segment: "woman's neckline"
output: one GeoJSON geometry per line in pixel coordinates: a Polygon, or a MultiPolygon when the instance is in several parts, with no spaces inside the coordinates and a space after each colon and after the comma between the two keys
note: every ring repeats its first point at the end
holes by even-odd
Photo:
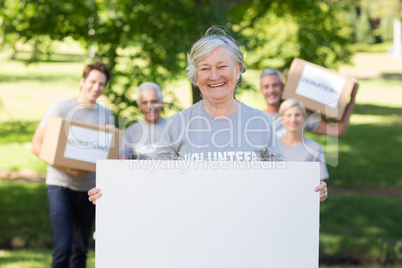
{"type": "Polygon", "coordinates": [[[235,114],[237,113],[240,108],[241,104],[238,100],[233,99],[233,105],[231,105],[225,112],[222,108],[221,111],[215,112],[213,111],[205,101],[206,100],[201,100],[201,105],[207,114],[213,118],[220,119],[229,118],[235,114]]]}

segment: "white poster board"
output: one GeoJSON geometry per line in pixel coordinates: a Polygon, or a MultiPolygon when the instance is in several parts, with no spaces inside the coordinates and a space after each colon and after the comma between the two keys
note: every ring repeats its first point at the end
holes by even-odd
{"type": "Polygon", "coordinates": [[[113,136],[113,134],[108,132],[100,131],[95,130],[73,125],[71,125],[69,131],[65,149],[64,153],[64,157],[77,160],[96,164],[97,159],[108,159],[109,150],[113,136]]]}
{"type": "Polygon", "coordinates": [[[306,65],[300,78],[299,83],[296,89],[296,94],[300,95],[318,102],[333,108],[336,108],[337,105],[346,81],[345,79],[335,75],[329,73],[309,65],[306,65]]]}
{"type": "Polygon", "coordinates": [[[184,268],[225,267],[229,268],[280,267],[318,267],[319,221],[319,194],[314,191],[319,182],[319,163],[277,163],[259,162],[217,162],[106,160],[97,161],[97,187],[101,188],[103,195],[96,203],[96,244],[95,259],[97,268],[111,267],[184,268]]]}

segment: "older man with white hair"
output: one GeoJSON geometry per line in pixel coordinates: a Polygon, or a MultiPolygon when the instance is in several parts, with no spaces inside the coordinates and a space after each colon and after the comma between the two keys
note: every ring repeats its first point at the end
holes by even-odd
{"type": "Polygon", "coordinates": [[[160,115],[161,110],[163,103],[163,97],[160,86],[153,82],[145,82],[140,85],[138,91],[137,103],[144,117],[144,119],[128,127],[124,135],[121,152],[120,151],[121,158],[132,159],[153,159],[155,150],[161,137],[164,128],[167,120],[160,115]]]}

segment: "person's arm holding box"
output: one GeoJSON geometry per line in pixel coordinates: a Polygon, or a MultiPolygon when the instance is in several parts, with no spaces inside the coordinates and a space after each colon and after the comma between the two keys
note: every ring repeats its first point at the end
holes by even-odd
{"type": "Polygon", "coordinates": [[[45,133],[45,128],[41,126],[38,126],[33,137],[31,148],[31,152],[38,157],[40,153],[45,133]]]}

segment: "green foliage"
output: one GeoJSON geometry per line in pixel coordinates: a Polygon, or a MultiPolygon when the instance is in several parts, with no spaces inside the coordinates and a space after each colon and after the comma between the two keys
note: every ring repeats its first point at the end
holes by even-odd
{"type": "Polygon", "coordinates": [[[245,44],[246,50],[246,61],[253,68],[264,68],[268,67],[282,69],[288,68],[295,57],[301,58],[329,68],[336,68],[339,63],[348,61],[350,54],[345,45],[350,43],[350,37],[352,33],[352,29],[348,21],[343,18],[342,9],[335,3],[330,4],[323,1],[269,1],[270,5],[265,14],[260,14],[260,7],[249,8],[244,14],[243,20],[233,29],[241,32],[240,40],[245,44]]]}
{"type": "MultiPolygon", "coordinates": [[[[241,40],[245,47],[245,58],[247,66],[256,69],[262,69],[267,67],[283,69],[284,67],[289,65],[293,58],[298,57],[300,52],[298,40],[297,36],[298,30],[297,22],[293,16],[289,13],[283,14],[280,18],[276,13],[275,7],[274,9],[267,12],[267,14],[254,23],[253,27],[245,28],[242,32],[243,36],[241,40]]],[[[247,12],[249,13],[249,18],[252,18],[255,11],[249,9],[247,12]]],[[[248,21],[243,21],[236,29],[247,25],[248,21]]]]}
{"type": "Polygon", "coordinates": [[[69,2],[49,0],[33,1],[24,0],[20,1],[2,0],[3,10],[1,14],[3,21],[2,29],[4,37],[3,45],[15,48],[18,41],[31,44],[33,48],[32,53],[32,59],[34,62],[40,53],[46,53],[51,51],[51,40],[62,40],[69,35],[77,40],[82,40],[87,37],[88,29],[88,24],[87,20],[91,11],[84,1],[69,1],[69,2]]]}
{"type": "Polygon", "coordinates": [[[354,0],[352,1],[343,1],[339,3],[347,12],[345,13],[354,26],[354,31],[357,42],[361,42],[367,44],[371,44],[375,41],[376,42],[391,41],[393,36],[392,21],[402,15],[402,2],[399,0],[354,0]]]}
{"type": "Polygon", "coordinates": [[[300,57],[304,59],[329,68],[335,68],[341,62],[347,62],[351,55],[346,46],[350,42],[352,31],[350,27],[349,22],[344,20],[341,13],[339,12],[339,8],[335,4],[331,6],[324,3],[319,3],[314,5],[315,1],[305,1],[307,12],[303,13],[298,13],[298,6],[303,4],[304,1],[302,1],[292,7],[292,11],[296,14],[299,14],[299,26],[298,37],[300,45],[300,57]]]}
{"type": "MultiPolygon", "coordinates": [[[[244,46],[250,56],[248,65],[258,68],[270,65],[282,69],[288,67],[294,57],[300,57],[327,67],[334,67],[337,62],[347,60],[348,52],[344,45],[348,40],[349,28],[338,13],[339,7],[335,4],[329,4],[325,1],[261,1],[257,0],[235,1],[190,0],[152,1],[143,0],[137,1],[117,0],[103,1],[99,0],[85,1],[74,0],[67,3],[50,0],[43,0],[39,2],[6,0],[2,2],[5,10],[1,15],[5,23],[3,29],[7,44],[14,48],[18,41],[31,44],[33,51],[32,62],[39,59],[39,55],[52,50],[51,40],[61,40],[67,37],[71,37],[81,42],[92,51],[113,70],[113,78],[106,94],[114,107],[116,115],[136,111],[129,108],[137,106],[130,96],[139,84],[145,81],[155,81],[163,87],[169,82],[185,75],[186,55],[192,44],[212,25],[218,24],[226,27],[244,46]]],[[[198,94],[194,94],[193,101],[198,101],[198,94]]]]}
{"type": "Polygon", "coordinates": [[[373,44],[375,40],[374,39],[373,33],[371,28],[369,19],[368,14],[367,12],[363,12],[358,19],[356,23],[356,41],[362,43],[369,44],[373,44]]]}
{"type": "Polygon", "coordinates": [[[387,16],[390,9],[395,11],[393,12],[397,13],[402,11],[398,9],[400,9],[402,2],[401,0],[358,0],[356,4],[358,6],[363,10],[367,12],[371,18],[375,19],[384,18],[387,16]]]}
{"type": "Polygon", "coordinates": [[[382,41],[393,41],[393,19],[394,21],[393,11],[389,9],[387,15],[384,17],[382,22],[380,28],[381,37],[382,41]]]}

